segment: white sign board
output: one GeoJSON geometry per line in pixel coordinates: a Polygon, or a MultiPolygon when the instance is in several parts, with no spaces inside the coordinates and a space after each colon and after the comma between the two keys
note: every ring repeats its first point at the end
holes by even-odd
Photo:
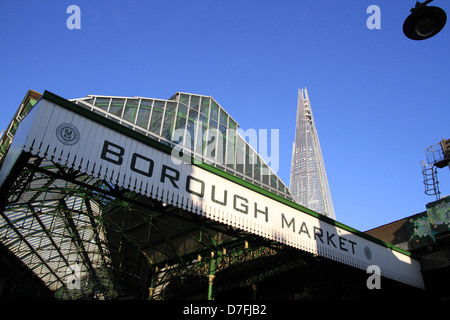
{"type": "Polygon", "coordinates": [[[333,223],[303,211],[297,205],[260,192],[255,188],[251,188],[233,178],[227,179],[226,175],[220,175],[201,166],[188,163],[174,163],[170,154],[152,146],[145,138],[139,139],[127,129],[117,130],[118,124],[106,121],[100,121],[95,117],[88,116],[86,111],[78,113],[79,106],[67,107],[68,101],[65,106],[46,99],[40,100],[33,111],[34,117],[32,123],[18,130],[27,130],[23,146],[23,150],[32,154],[99,178],[119,186],[208,218],[296,248],[365,270],[371,265],[379,266],[382,275],[407,284],[421,288],[424,286],[419,263],[404,252],[374,240],[338,223],[333,223]]]}

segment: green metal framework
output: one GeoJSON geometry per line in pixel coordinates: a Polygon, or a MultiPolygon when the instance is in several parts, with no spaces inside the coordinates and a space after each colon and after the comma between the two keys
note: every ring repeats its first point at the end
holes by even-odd
{"type": "MultiPolygon", "coordinates": [[[[55,292],[55,297],[59,299],[77,299],[91,297],[102,299],[144,298],[158,299],[179,298],[179,286],[175,297],[173,289],[180,279],[200,279],[197,284],[204,284],[204,290],[181,292],[187,297],[197,296],[213,299],[212,281],[217,273],[251,260],[274,255],[285,247],[252,235],[165,204],[110,185],[100,180],[28,154],[24,154],[20,158],[8,183],[7,193],[2,195],[0,238],[4,244],[55,292]]],[[[245,279],[226,285],[218,284],[223,289],[248,284],[249,280],[245,279]]]]}
{"type": "Polygon", "coordinates": [[[7,129],[3,131],[0,136],[0,160],[4,157],[7,151],[17,129],[20,122],[28,113],[41,97],[41,94],[32,90],[29,90],[23,100],[15,114],[7,129]]]}
{"type": "MultiPolygon", "coordinates": [[[[249,287],[288,271],[304,266],[320,258],[221,223],[113,185],[105,181],[45,159],[23,152],[17,159],[0,191],[0,241],[38,277],[54,294],[57,299],[173,299],[190,298],[213,299],[217,295],[241,287],[249,287]]],[[[256,187],[248,180],[210,165],[200,165],[219,175],[227,175],[238,183],[245,185],[282,202],[289,202],[285,197],[271,193],[261,185],[256,187]]],[[[9,130],[2,140],[2,145],[8,146],[15,131],[9,130]]],[[[162,149],[168,148],[162,141],[151,140],[162,149]]],[[[111,114],[102,114],[104,122],[111,114]]],[[[114,99],[109,96],[108,109],[114,99]]],[[[85,113],[98,112],[84,108],[85,113]]],[[[21,111],[21,118],[27,114],[21,111]]],[[[2,153],[0,161],[5,160],[2,153]]],[[[321,219],[327,218],[316,214],[321,219]]]]}

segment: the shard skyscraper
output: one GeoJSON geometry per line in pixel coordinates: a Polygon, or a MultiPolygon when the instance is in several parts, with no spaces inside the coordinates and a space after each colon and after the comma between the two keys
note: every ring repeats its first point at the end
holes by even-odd
{"type": "Polygon", "coordinates": [[[290,191],[296,202],[303,206],[334,219],[335,219],[335,214],[323,159],[317,131],[315,125],[308,93],[306,89],[299,89],[298,100],[295,139],[293,146],[290,183],[290,191]]]}

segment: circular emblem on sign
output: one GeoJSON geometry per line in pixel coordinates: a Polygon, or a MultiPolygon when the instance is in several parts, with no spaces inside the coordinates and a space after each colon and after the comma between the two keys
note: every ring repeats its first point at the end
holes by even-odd
{"type": "Polygon", "coordinates": [[[56,135],[59,141],[64,144],[68,145],[72,145],[77,143],[78,142],[80,138],[80,134],[77,128],[73,125],[69,123],[64,123],[60,125],[59,125],[56,130],[56,135]]]}
{"type": "Polygon", "coordinates": [[[364,253],[367,259],[370,260],[372,259],[372,253],[369,247],[366,246],[364,249],[364,253]]]}

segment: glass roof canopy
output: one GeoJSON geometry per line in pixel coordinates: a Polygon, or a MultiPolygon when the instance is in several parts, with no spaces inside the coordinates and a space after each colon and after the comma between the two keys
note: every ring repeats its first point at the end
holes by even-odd
{"type": "Polygon", "coordinates": [[[78,184],[95,185],[99,180],[85,175],[79,175],[72,181],[68,181],[62,178],[60,174],[61,169],[50,161],[32,157],[28,161],[20,175],[19,181],[12,186],[5,210],[1,213],[0,226],[0,240],[55,293],[57,298],[72,299],[87,295],[86,288],[93,287],[102,288],[101,292],[102,298],[112,293],[112,278],[109,270],[111,265],[110,255],[102,220],[103,211],[101,207],[102,203],[91,193],[88,197],[85,192],[80,192],[78,184]]]}
{"type": "Polygon", "coordinates": [[[187,93],[177,92],[168,100],[139,97],[125,97],[94,95],[70,100],[76,103],[147,136],[169,146],[175,146],[187,151],[195,158],[208,163],[216,167],[283,197],[292,200],[289,189],[238,131],[238,124],[212,97],[187,93]]]}
{"type": "MultiPolygon", "coordinates": [[[[54,292],[58,298],[72,299],[89,294],[85,288],[102,288],[98,293],[103,297],[110,295],[113,291],[110,270],[111,260],[101,216],[103,212],[102,207],[104,199],[98,198],[99,193],[87,195],[86,190],[80,191],[79,185],[95,185],[99,180],[85,175],[78,175],[69,181],[60,174],[64,169],[47,160],[24,156],[22,162],[23,168],[17,171],[17,179],[1,194],[0,227],[0,241],[12,252],[54,292]],[[80,279],[84,279],[83,287],[80,284],[80,279]],[[91,282],[88,287],[87,281],[91,282]]],[[[7,129],[1,135],[0,165],[3,160],[14,137],[19,124],[41,97],[40,93],[29,90],[7,129]]]]}

